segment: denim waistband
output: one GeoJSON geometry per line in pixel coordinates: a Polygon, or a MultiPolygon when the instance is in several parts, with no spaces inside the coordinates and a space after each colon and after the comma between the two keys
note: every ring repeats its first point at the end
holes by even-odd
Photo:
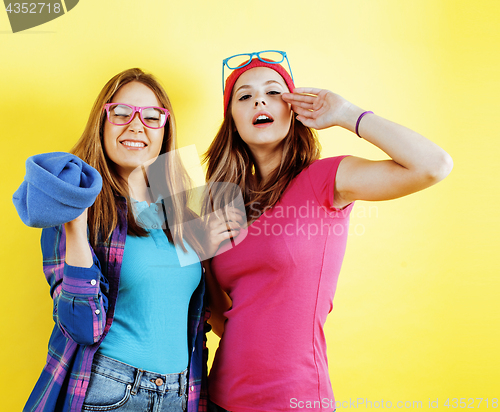
{"type": "Polygon", "coordinates": [[[100,354],[95,354],[92,366],[92,371],[104,375],[121,382],[131,385],[131,393],[134,394],[140,389],[144,389],[161,393],[172,391],[178,391],[179,395],[184,395],[187,385],[187,369],[180,373],[162,374],[143,370],[121,362],[100,354]]]}

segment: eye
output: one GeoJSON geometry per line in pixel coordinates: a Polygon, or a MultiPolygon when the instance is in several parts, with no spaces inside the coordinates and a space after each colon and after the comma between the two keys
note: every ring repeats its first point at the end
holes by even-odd
{"type": "Polygon", "coordinates": [[[244,95],[243,95],[237,99],[240,101],[243,101],[248,99],[252,96],[248,94],[244,95]]]}
{"type": "Polygon", "coordinates": [[[281,92],[274,90],[267,92],[268,95],[281,95],[281,92]]]}

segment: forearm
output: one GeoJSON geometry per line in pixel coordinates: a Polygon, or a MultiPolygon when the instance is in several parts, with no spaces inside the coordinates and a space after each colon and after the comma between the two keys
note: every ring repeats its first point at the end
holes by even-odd
{"type": "MultiPolygon", "coordinates": [[[[363,116],[359,124],[358,133],[363,139],[373,144],[382,150],[395,162],[406,169],[415,173],[428,175],[436,180],[440,180],[448,174],[452,164],[451,157],[437,145],[416,132],[374,114],[370,113],[363,116]]],[[[357,120],[364,110],[346,101],[339,119],[339,125],[355,133],[357,120]]]]}
{"type": "Polygon", "coordinates": [[[41,243],[43,258],[43,269],[48,282],[51,287],[51,295],[53,299],[53,319],[63,334],[77,343],[87,345],[95,343],[102,336],[106,323],[106,315],[108,303],[109,283],[100,270],[100,262],[91,250],[93,262],[90,268],[72,266],[65,263],[66,242],[65,237],[65,231],[60,227],[50,227],[42,231],[41,243]]]}
{"type": "Polygon", "coordinates": [[[93,258],[87,238],[87,233],[86,218],[84,226],[81,222],[72,221],[65,224],[66,240],[66,256],[65,260],[68,265],[77,267],[90,268],[93,264],[93,258]]]}

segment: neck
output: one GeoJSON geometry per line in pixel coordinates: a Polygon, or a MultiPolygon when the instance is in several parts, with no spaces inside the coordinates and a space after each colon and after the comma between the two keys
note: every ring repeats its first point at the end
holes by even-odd
{"type": "Polygon", "coordinates": [[[130,197],[140,202],[142,201],[146,201],[150,203],[154,202],[157,199],[151,199],[150,193],[148,189],[147,182],[147,168],[139,167],[132,171],[128,172],[121,171],[120,176],[127,181],[129,193],[130,197]]]}
{"type": "Polygon", "coordinates": [[[257,178],[261,181],[266,181],[269,177],[272,172],[280,165],[281,161],[282,153],[282,149],[281,145],[270,150],[251,150],[255,161],[257,178]]]}

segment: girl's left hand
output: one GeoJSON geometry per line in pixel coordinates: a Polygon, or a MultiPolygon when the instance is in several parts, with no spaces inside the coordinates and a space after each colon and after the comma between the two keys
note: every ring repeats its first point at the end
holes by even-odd
{"type": "Polygon", "coordinates": [[[343,117],[349,102],[340,96],[328,90],[313,88],[296,88],[293,93],[286,93],[282,94],[282,99],[286,102],[292,105],[293,111],[298,114],[297,119],[306,126],[320,130],[326,128],[338,125],[343,127],[343,117]]]}

